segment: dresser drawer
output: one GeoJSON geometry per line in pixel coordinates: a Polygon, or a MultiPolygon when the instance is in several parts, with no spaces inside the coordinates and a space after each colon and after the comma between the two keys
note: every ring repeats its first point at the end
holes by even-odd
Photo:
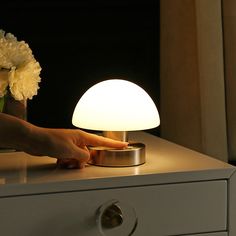
{"type": "Polygon", "coordinates": [[[82,235],[85,236],[99,236],[101,231],[106,233],[103,235],[122,236],[126,236],[134,228],[133,235],[140,236],[175,235],[204,233],[222,231],[226,231],[227,209],[227,181],[221,180],[219,181],[212,181],[176,184],[147,186],[124,188],[57,193],[26,196],[21,196],[5,198],[0,198],[0,223],[1,235],[8,236],[70,236],[82,235]],[[115,203],[120,208],[122,220],[120,226],[115,227],[111,226],[103,228],[101,221],[105,210],[111,203],[115,203]]]}

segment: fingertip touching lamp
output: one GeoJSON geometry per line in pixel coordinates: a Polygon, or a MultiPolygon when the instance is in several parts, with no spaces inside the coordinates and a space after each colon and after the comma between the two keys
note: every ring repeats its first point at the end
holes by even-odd
{"type": "MultiPolygon", "coordinates": [[[[87,90],[79,100],[75,108],[72,119],[72,124],[77,127],[90,130],[103,131],[103,135],[106,137],[122,141],[128,141],[128,131],[146,130],[157,127],[160,123],[159,113],[152,99],[142,88],[135,84],[126,80],[120,79],[109,79],[96,84],[87,90]]],[[[127,148],[118,149],[103,147],[88,147],[90,152],[90,159],[88,163],[93,165],[118,167],[139,165],[145,163],[145,145],[141,143],[130,142],[127,148]]]]}

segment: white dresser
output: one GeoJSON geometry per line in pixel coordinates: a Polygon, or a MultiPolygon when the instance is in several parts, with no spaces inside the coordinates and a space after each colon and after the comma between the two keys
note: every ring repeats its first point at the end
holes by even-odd
{"type": "Polygon", "coordinates": [[[46,157],[34,157],[21,152],[0,153],[0,235],[5,236],[96,236],[104,235],[121,236],[133,235],[138,236],[169,236],[174,235],[197,236],[236,236],[236,180],[235,167],[217,160],[145,133],[138,132],[132,134],[132,139],[137,140],[146,144],[146,156],[147,162],[143,165],[135,167],[117,168],[109,168],[89,166],[81,170],[65,170],[57,168],[54,159],[46,157]]]}

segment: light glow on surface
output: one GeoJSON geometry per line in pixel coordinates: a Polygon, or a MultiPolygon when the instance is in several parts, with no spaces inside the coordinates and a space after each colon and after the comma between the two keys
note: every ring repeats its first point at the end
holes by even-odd
{"type": "Polygon", "coordinates": [[[96,84],[86,91],[77,104],[73,113],[72,122],[76,127],[93,130],[114,131],[130,131],[150,129],[157,127],[160,123],[159,113],[151,97],[139,86],[129,81],[117,79],[110,79],[96,84]]]}

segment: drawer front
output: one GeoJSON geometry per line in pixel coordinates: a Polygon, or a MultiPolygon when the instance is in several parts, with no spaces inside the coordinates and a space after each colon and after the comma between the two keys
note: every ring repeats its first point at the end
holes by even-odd
{"type": "Polygon", "coordinates": [[[51,236],[55,235],[60,236],[75,236],[79,235],[88,236],[110,235],[115,236],[126,236],[134,229],[133,235],[140,236],[175,235],[204,233],[209,232],[226,231],[227,207],[227,181],[215,181],[175,184],[136,187],[113,189],[60,193],[13,197],[0,199],[0,223],[1,235],[8,236],[51,236]],[[104,227],[101,221],[104,211],[109,205],[111,201],[115,201],[121,211],[122,219],[120,226],[104,227]]]}

